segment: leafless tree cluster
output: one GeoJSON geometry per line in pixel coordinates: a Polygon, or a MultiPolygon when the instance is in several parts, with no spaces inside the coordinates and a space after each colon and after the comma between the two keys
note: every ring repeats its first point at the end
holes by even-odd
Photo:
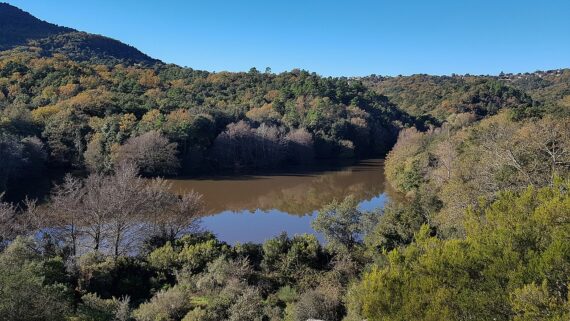
{"type": "MultiPolygon", "coordinates": [[[[10,241],[13,240],[16,236],[24,234],[33,229],[39,227],[38,209],[35,200],[31,200],[26,198],[21,205],[17,205],[6,202],[0,202],[0,250],[10,241]]],[[[0,194],[0,201],[4,195],[0,194]]]]}
{"type": "Polygon", "coordinates": [[[239,121],[241,122],[229,124],[226,130],[219,135],[215,141],[212,156],[221,164],[230,164],[234,167],[266,167],[273,166],[287,160],[299,163],[306,162],[314,158],[313,141],[312,135],[305,129],[297,129],[288,133],[282,128],[275,126],[263,124],[256,128],[252,128],[246,121],[239,121]]]}
{"type": "Polygon", "coordinates": [[[547,117],[525,122],[514,122],[498,117],[484,122],[469,132],[459,132],[450,137],[444,129],[438,136],[438,141],[431,151],[435,166],[429,169],[434,188],[440,188],[438,194],[444,205],[437,219],[440,228],[462,231],[463,214],[466,208],[477,203],[477,197],[493,198],[501,190],[521,190],[530,185],[539,186],[553,185],[558,177],[566,177],[570,171],[570,119],[555,119],[547,117]]]}
{"type": "Polygon", "coordinates": [[[555,120],[551,118],[544,118],[537,121],[520,126],[516,124],[504,124],[499,122],[491,123],[488,130],[481,131],[478,141],[482,149],[480,156],[487,168],[488,175],[495,175],[510,168],[517,175],[510,175],[516,179],[507,181],[511,186],[498,185],[494,189],[498,190],[513,187],[522,187],[530,184],[539,186],[552,185],[555,177],[567,174],[570,169],[570,120],[566,119],[560,120],[555,120]]]}
{"type": "Polygon", "coordinates": [[[132,250],[144,237],[157,236],[173,238],[192,226],[202,209],[201,195],[193,192],[180,196],[170,193],[170,185],[161,179],[145,180],[138,176],[136,167],[132,165],[124,165],[115,171],[114,175],[92,174],[84,180],[68,176],[63,183],[54,189],[46,214],[46,225],[50,231],[69,244],[74,255],[86,249],[96,251],[109,252],[116,256],[132,250]]]}
{"type": "Polygon", "coordinates": [[[125,163],[132,163],[137,165],[142,174],[151,176],[154,175],[175,174],[180,166],[177,156],[177,143],[170,143],[168,139],[158,131],[150,131],[139,136],[128,139],[126,143],[119,148],[115,160],[116,166],[125,163]]]}
{"type": "Polygon", "coordinates": [[[457,148],[457,144],[454,140],[452,133],[448,125],[444,124],[442,128],[438,130],[438,134],[441,136],[441,140],[436,146],[432,153],[432,156],[435,160],[431,174],[431,178],[435,183],[440,185],[447,182],[452,179],[453,175],[455,174],[458,156],[457,148]]]}

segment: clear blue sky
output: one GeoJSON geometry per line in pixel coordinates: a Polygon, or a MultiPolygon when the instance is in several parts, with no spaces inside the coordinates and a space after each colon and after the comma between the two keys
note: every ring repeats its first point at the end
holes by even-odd
{"type": "Polygon", "coordinates": [[[421,73],[438,74],[462,73],[481,74],[496,74],[500,72],[520,72],[570,67],[570,0],[349,0],[345,1],[325,0],[186,0],[56,0],[8,0],[8,2],[21,8],[44,20],[88,32],[106,35],[132,45],[149,55],[167,62],[210,71],[246,71],[253,67],[263,70],[268,66],[275,72],[297,68],[307,69],[323,75],[352,76],[373,74],[390,75],[421,73]]]}

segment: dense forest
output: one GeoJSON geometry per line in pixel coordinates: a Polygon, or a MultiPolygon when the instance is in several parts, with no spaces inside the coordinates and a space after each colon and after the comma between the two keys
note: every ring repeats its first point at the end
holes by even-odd
{"type": "MultiPolygon", "coordinates": [[[[110,172],[117,164],[126,159],[136,161],[146,175],[171,175],[215,168],[248,168],[273,167],[289,163],[302,163],[324,158],[351,158],[386,154],[394,143],[400,128],[414,124],[415,119],[399,109],[386,98],[363,86],[361,82],[337,78],[323,78],[313,73],[297,70],[277,75],[268,72],[262,73],[253,69],[246,73],[211,73],[162,64],[146,67],[125,64],[107,65],[79,62],[61,54],[46,57],[43,49],[36,47],[20,48],[0,53],[0,99],[3,139],[7,145],[13,145],[13,153],[6,156],[20,172],[31,173],[28,168],[41,167],[88,170],[92,172],[110,172]]],[[[0,175],[2,185],[10,184],[11,176],[0,175]]],[[[12,177],[19,177],[18,170],[12,170],[12,177]]]]}
{"type": "Polygon", "coordinates": [[[275,74],[271,70],[234,73],[201,71],[160,62],[116,40],[49,24],[7,4],[0,4],[0,197],[0,320],[147,321],[245,321],[480,320],[569,320],[570,307],[570,69],[491,76],[466,75],[335,78],[299,70],[275,74]],[[195,191],[175,196],[169,183],[161,177],[210,171],[273,168],[318,162],[327,159],[354,159],[384,155],[387,180],[403,196],[374,211],[362,211],[353,197],[337,200],[319,210],[311,226],[327,240],[323,244],[313,235],[281,235],[259,244],[227,244],[199,226],[198,219],[204,212],[204,199],[195,191]],[[12,190],[35,183],[50,173],[55,183],[40,200],[14,195],[12,190]]]}

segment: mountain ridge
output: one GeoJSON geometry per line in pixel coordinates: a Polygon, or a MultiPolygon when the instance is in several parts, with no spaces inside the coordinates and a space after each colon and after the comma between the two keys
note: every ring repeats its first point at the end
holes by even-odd
{"type": "Polygon", "coordinates": [[[2,2],[0,6],[0,51],[10,50],[19,47],[36,47],[42,50],[41,54],[48,56],[55,54],[63,54],[76,61],[90,61],[95,63],[110,64],[122,63],[127,64],[143,64],[152,65],[161,61],[148,56],[134,47],[112,38],[80,31],[75,29],[61,26],[42,20],[15,6],[2,2]]]}

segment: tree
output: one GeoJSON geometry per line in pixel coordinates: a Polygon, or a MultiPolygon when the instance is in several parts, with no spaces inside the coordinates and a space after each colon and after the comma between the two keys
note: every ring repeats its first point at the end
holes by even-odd
{"type": "Polygon", "coordinates": [[[539,189],[530,187],[520,192],[502,192],[495,201],[467,211],[465,226],[466,237],[444,240],[431,236],[430,228],[424,225],[416,235],[415,242],[406,247],[388,252],[382,263],[372,268],[351,292],[349,301],[356,302],[352,315],[359,315],[371,320],[462,320],[466,319],[483,320],[527,320],[539,315],[554,320],[568,312],[568,276],[570,272],[570,247],[566,241],[570,234],[570,205],[569,182],[558,181],[552,186],[539,189]]]}
{"type": "Polygon", "coordinates": [[[63,183],[54,187],[51,194],[49,206],[48,219],[50,224],[67,242],[71,244],[71,251],[74,256],[78,254],[78,242],[82,233],[81,229],[82,211],[81,205],[84,195],[83,183],[79,179],[67,174],[63,183]]]}
{"type": "Polygon", "coordinates": [[[118,298],[104,299],[100,298],[97,294],[91,293],[81,296],[81,303],[78,308],[78,313],[80,320],[101,321],[127,321],[131,320],[130,313],[131,313],[129,305],[130,301],[128,296],[117,299],[118,298]]]}
{"type": "Polygon", "coordinates": [[[3,248],[10,241],[17,236],[17,207],[13,204],[5,202],[0,202],[0,248],[3,248]]]}
{"type": "Polygon", "coordinates": [[[138,321],[173,321],[182,319],[190,309],[189,290],[181,284],[167,290],[160,291],[148,302],[141,304],[133,313],[134,318],[138,321]]]}
{"type": "Polygon", "coordinates": [[[295,306],[294,321],[318,320],[327,320],[336,321],[341,319],[342,311],[340,298],[333,293],[324,289],[317,289],[315,290],[310,290],[300,295],[299,299],[295,306]]]}
{"type": "Polygon", "coordinates": [[[319,211],[315,220],[311,223],[315,231],[322,233],[331,247],[342,252],[348,251],[349,252],[361,242],[363,229],[361,222],[363,214],[357,207],[359,203],[352,197],[348,196],[342,202],[334,201],[319,211]]]}
{"type": "Polygon", "coordinates": [[[5,191],[9,180],[20,172],[23,166],[24,162],[23,150],[24,148],[17,138],[17,137],[0,131],[0,159],[2,159],[0,166],[0,191],[5,191]]]}
{"type": "Polygon", "coordinates": [[[152,176],[156,175],[175,174],[180,165],[176,156],[177,152],[176,148],[177,144],[169,142],[167,138],[157,131],[151,131],[130,139],[123,145],[118,150],[115,160],[115,166],[124,163],[131,163],[136,165],[140,170],[142,174],[152,176]]]}
{"type": "Polygon", "coordinates": [[[112,197],[106,200],[107,204],[110,209],[110,213],[108,223],[111,236],[111,243],[113,247],[113,253],[115,257],[119,256],[121,250],[127,250],[131,247],[131,243],[136,239],[138,233],[134,230],[140,227],[140,222],[144,217],[148,208],[149,201],[145,192],[145,183],[138,175],[138,171],[134,165],[124,165],[116,171],[115,174],[109,177],[103,189],[110,188],[112,197]]]}
{"type": "Polygon", "coordinates": [[[247,123],[243,121],[239,121],[241,122],[229,124],[226,130],[219,135],[214,141],[213,152],[214,156],[218,159],[221,164],[229,164],[235,167],[242,167],[253,163],[255,156],[253,153],[254,137],[251,126],[247,123]]]}
{"type": "Polygon", "coordinates": [[[452,141],[452,134],[449,126],[444,126],[441,131],[442,141],[437,144],[433,154],[435,156],[437,164],[431,173],[434,182],[440,185],[450,180],[455,175],[456,163],[458,156],[456,149],[457,144],[452,141]]]}
{"type": "Polygon", "coordinates": [[[10,242],[19,236],[26,235],[32,231],[36,231],[43,226],[41,221],[43,220],[37,206],[37,201],[26,197],[21,204],[15,204],[7,202],[2,202],[3,194],[0,194],[0,250],[11,243],[10,242]]]}
{"type": "Polygon", "coordinates": [[[287,145],[287,155],[289,159],[297,163],[304,164],[310,162],[314,159],[315,155],[314,147],[313,145],[314,143],[312,135],[304,128],[301,128],[290,131],[285,137],[285,141],[287,145]]]}
{"type": "Polygon", "coordinates": [[[44,273],[48,271],[41,263],[41,259],[35,251],[37,246],[29,240],[18,238],[0,255],[0,320],[13,321],[65,321],[71,312],[69,292],[63,284],[49,283],[44,273]]]}
{"type": "Polygon", "coordinates": [[[250,287],[244,288],[244,290],[234,303],[233,303],[229,309],[229,316],[228,321],[263,321],[263,300],[260,293],[257,289],[250,287]]]}
{"type": "Polygon", "coordinates": [[[42,135],[47,141],[48,149],[50,153],[50,160],[52,163],[66,166],[75,166],[80,167],[83,163],[83,154],[85,150],[85,136],[87,132],[87,125],[84,115],[78,111],[70,109],[66,109],[54,115],[47,120],[42,135]]]}
{"type": "Polygon", "coordinates": [[[146,188],[146,194],[150,209],[148,210],[147,219],[151,226],[156,237],[163,241],[173,241],[184,233],[192,230],[199,216],[203,210],[204,206],[201,194],[193,191],[179,195],[175,195],[170,192],[172,186],[162,179],[157,178],[153,180],[146,188]]]}

